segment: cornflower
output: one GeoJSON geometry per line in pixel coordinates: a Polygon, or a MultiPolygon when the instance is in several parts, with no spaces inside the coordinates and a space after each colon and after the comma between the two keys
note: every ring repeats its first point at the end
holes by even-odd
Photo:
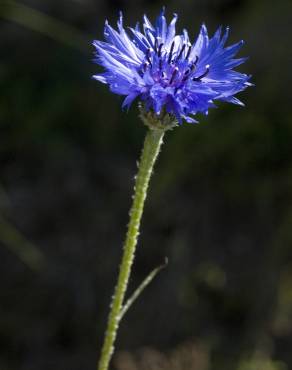
{"type": "Polygon", "coordinates": [[[142,102],[146,111],[152,110],[156,115],[160,115],[163,111],[174,117],[181,124],[183,119],[191,123],[196,122],[193,116],[199,113],[208,114],[208,109],[214,106],[214,100],[223,101],[243,105],[234,95],[251,85],[249,81],[250,76],[233,70],[248,58],[233,58],[243,45],[243,40],[229,47],[224,47],[230,32],[228,26],[222,36],[222,27],[218,28],[213,37],[209,38],[206,26],[202,25],[198,36],[195,42],[191,43],[186,29],[181,35],[176,35],[175,27],[177,19],[176,13],[168,26],[163,9],[154,26],[150,22],[146,15],[144,15],[143,34],[138,23],[134,29],[130,28],[130,36],[126,31],[123,24],[123,17],[121,13],[117,24],[118,31],[114,30],[106,21],[104,31],[105,41],[94,41],[94,45],[97,51],[95,61],[105,68],[105,72],[93,76],[96,80],[109,85],[111,91],[117,94],[126,96],[122,106],[129,108],[133,101],[137,98],[142,102]]]}
{"type": "Polygon", "coordinates": [[[114,345],[119,324],[126,311],[164,265],[158,267],[150,273],[129,299],[124,301],[133,262],[140,228],[140,224],[150,179],[166,131],[183,122],[196,123],[194,116],[199,113],[207,115],[209,109],[215,106],[215,101],[224,101],[240,105],[244,104],[234,95],[251,85],[250,76],[233,70],[247,59],[234,57],[243,44],[243,40],[229,47],[224,47],[229,34],[229,27],[222,33],[221,26],[210,39],[206,26],[202,25],[196,41],[191,44],[187,31],[183,30],[182,34],[177,35],[175,27],[177,19],[176,13],[168,26],[165,17],[165,10],[163,9],[154,26],[144,15],[143,32],[138,24],[128,32],[124,29],[122,12],[117,23],[118,31],[112,28],[106,20],[104,31],[105,41],[93,41],[96,51],[95,62],[104,67],[105,71],[93,76],[96,80],[109,85],[111,92],[125,96],[122,107],[129,108],[135,99],[139,99],[140,116],[149,129],[145,139],[135,183],[133,202],[130,212],[130,216],[117,283],[112,300],[101,356],[98,365],[98,370],[108,370],[110,360],[114,351],[114,345]]]}

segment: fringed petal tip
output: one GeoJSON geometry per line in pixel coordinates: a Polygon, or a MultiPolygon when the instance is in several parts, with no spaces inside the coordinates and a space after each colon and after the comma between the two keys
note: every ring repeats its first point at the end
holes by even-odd
{"type": "Polygon", "coordinates": [[[93,79],[105,84],[107,84],[107,80],[104,76],[100,75],[93,75],[92,78],[93,79]]]}

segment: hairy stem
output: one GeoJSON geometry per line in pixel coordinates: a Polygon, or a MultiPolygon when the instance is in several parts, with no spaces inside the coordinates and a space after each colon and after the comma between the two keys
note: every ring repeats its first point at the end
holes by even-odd
{"type": "Polygon", "coordinates": [[[134,194],[132,206],[129,214],[130,218],[126,239],[124,244],[122,261],[120,266],[118,278],[111,304],[107,327],[101,354],[97,369],[100,370],[108,370],[110,360],[114,351],[114,345],[121,316],[124,299],[128,283],[134,258],[135,251],[139,233],[140,224],[149,183],[154,164],[157,158],[163,140],[164,130],[156,129],[150,129],[147,133],[144,144],[140,161],[138,172],[135,183],[134,194]]]}

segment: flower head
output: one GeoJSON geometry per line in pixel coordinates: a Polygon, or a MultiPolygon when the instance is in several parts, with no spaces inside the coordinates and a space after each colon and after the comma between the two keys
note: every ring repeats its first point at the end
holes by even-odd
{"type": "Polygon", "coordinates": [[[202,25],[198,36],[195,42],[191,44],[187,31],[183,30],[182,34],[176,35],[175,27],[177,19],[176,13],[168,26],[163,9],[153,26],[145,14],[142,32],[138,24],[127,33],[123,25],[122,13],[117,24],[118,31],[112,28],[106,20],[104,31],[105,42],[96,40],[93,44],[96,49],[96,62],[105,68],[106,72],[93,76],[96,80],[109,85],[111,91],[117,94],[126,96],[122,107],[129,107],[137,97],[143,102],[146,111],[151,111],[158,115],[164,112],[174,116],[181,123],[183,118],[188,122],[197,122],[190,116],[199,113],[207,114],[210,107],[214,107],[214,100],[228,101],[235,104],[244,105],[234,95],[252,84],[248,82],[250,76],[234,71],[233,68],[243,63],[247,58],[233,58],[243,44],[243,40],[226,48],[225,44],[229,33],[228,27],[222,35],[221,26],[210,39],[206,27],[202,25]]]}

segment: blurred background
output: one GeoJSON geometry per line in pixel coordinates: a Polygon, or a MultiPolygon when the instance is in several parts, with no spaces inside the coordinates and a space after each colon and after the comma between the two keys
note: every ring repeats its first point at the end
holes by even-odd
{"type": "Polygon", "coordinates": [[[124,11],[126,25],[134,25],[146,12],[153,20],[163,5],[167,6],[168,20],[174,11],[179,13],[178,31],[186,27],[194,39],[203,20],[212,34],[220,24],[231,26],[230,43],[243,39],[247,42],[239,55],[251,57],[240,70],[253,76],[254,87],[240,94],[247,108],[222,104],[196,125],[186,124],[168,133],[157,165],[143,219],[141,235],[129,291],[133,291],[149,272],[168,257],[169,264],[143,293],[121,324],[112,370],[284,370],[292,367],[292,157],[291,68],[292,0],[185,0],[164,2],[157,0],[21,0],[17,1],[0,0],[0,164],[0,370],[89,370],[95,367],[104,332],[110,299],[115,281],[127,222],[136,164],[146,130],[137,117],[138,111],[135,104],[128,113],[121,111],[122,98],[110,93],[106,87],[90,78],[100,68],[92,63],[92,39],[101,39],[105,17],[114,25],[120,9],[124,11]]]}

